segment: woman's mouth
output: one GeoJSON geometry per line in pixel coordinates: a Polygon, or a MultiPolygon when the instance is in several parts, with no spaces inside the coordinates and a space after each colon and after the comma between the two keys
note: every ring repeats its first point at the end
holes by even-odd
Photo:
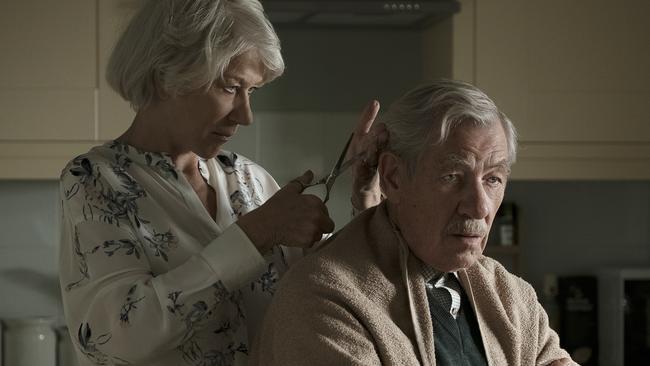
{"type": "Polygon", "coordinates": [[[216,132],[212,133],[217,137],[217,139],[225,142],[229,141],[232,138],[233,134],[228,134],[216,132]]]}

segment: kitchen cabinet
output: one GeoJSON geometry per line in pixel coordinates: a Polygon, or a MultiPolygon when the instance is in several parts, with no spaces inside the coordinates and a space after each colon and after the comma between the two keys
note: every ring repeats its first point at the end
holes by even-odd
{"type": "MultiPolygon", "coordinates": [[[[628,0],[623,4],[609,1],[517,0],[463,0],[461,13],[431,29],[425,45],[440,50],[449,61],[443,75],[472,82],[484,90],[513,121],[519,132],[520,146],[518,161],[513,168],[512,179],[559,180],[587,179],[606,180],[650,179],[650,120],[645,110],[650,103],[650,28],[645,16],[650,10],[650,3],[639,0],[628,0]]],[[[429,56],[432,65],[442,55],[438,52],[429,56]]],[[[427,77],[440,76],[425,70],[427,77]]]]}
{"type": "Polygon", "coordinates": [[[48,2],[36,0],[5,0],[0,3],[0,47],[2,55],[0,59],[0,108],[3,112],[1,116],[0,131],[3,140],[81,140],[94,138],[94,106],[96,77],[95,44],[96,13],[94,2],[85,0],[71,0],[60,2],[48,2]]]}
{"type": "Polygon", "coordinates": [[[133,114],[128,105],[109,89],[104,80],[104,69],[118,29],[124,24],[134,9],[136,1],[96,0],[67,0],[59,3],[40,0],[5,0],[0,3],[0,106],[3,112],[0,116],[0,179],[56,179],[67,161],[103,140],[116,137],[131,121],[133,114]]]}
{"type": "MultiPolygon", "coordinates": [[[[413,39],[421,39],[421,49],[412,52],[413,57],[422,58],[422,78],[450,77],[469,81],[484,89],[513,120],[520,134],[519,158],[513,169],[512,178],[522,180],[566,180],[581,179],[606,180],[650,179],[650,126],[645,108],[650,102],[650,25],[643,17],[650,11],[650,3],[642,0],[627,0],[624,4],[599,0],[527,0],[461,0],[461,11],[451,18],[438,23],[413,39]]],[[[42,0],[5,0],[0,3],[0,114],[0,179],[56,179],[65,162],[89,147],[119,135],[132,120],[133,110],[105,84],[104,72],[110,51],[120,31],[141,2],[136,0],[67,0],[63,2],[49,2],[42,0]]],[[[278,81],[278,92],[270,100],[285,92],[278,81]]],[[[401,77],[404,72],[391,71],[401,77]]]]}
{"type": "Polygon", "coordinates": [[[132,0],[98,0],[99,11],[98,44],[98,62],[100,73],[98,77],[98,139],[104,141],[116,138],[120,135],[129,127],[135,114],[128,103],[109,87],[105,78],[105,71],[113,46],[135,12],[141,2],[132,0]]]}

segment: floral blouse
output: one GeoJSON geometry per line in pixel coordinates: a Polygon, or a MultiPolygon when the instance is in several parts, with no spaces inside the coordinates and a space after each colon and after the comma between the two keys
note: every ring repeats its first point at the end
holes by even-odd
{"type": "Polygon", "coordinates": [[[217,194],[216,222],[209,214],[183,175],[174,166],[168,155],[141,151],[120,142],[112,141],[72,160],[62,172],[60,184],[62,207],[62,238],[60,252],[60,277],[66,318],[81,365],[238,365],[246,363],[250,340],[260,322],[279,276],[286,270],[291,253],[285,248],[277,248],[264,258],[235,223],[237,218],[262,204],[280,188],[266,171],[246,158],[223,150],[216,158],[199,161],[200,172],[217,194]]]}

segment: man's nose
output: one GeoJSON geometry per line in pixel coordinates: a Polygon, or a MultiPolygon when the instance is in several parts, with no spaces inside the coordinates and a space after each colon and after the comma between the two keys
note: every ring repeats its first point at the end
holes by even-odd
{"type": "Polygon", "coordinates": [[[464,190],[462,198],[459,207],[460,214],[469,218],[479,220],[486,218],[490,212],[490,201],[487,193],[481,181],[474,181],[469,183],[468,182],[464,190]]]}

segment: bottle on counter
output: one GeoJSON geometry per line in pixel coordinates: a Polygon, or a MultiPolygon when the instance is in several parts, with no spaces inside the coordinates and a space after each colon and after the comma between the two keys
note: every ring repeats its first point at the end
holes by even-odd
{"type": "Polygon", "coordinates": [[[515,204],[510,202],[504,202],[499,209],[500,212],[499,217],[499,244],[503,246],[511,246],[516,244],[517,240],[516,208],[515,204]]]}
{"type": "Polygon", "coordinates": [[[492,228],[490,231],[488,244],[494,246],[510,246],[517,245],[518,239],[518,231],[517,208],[515,203],[511,202],[507,202],[503,201],[495,216],[492,228]]]}
{"type": "Polygon", "coordinates": [[[56,366],[57,342],[57,338],[53,328],[54,319],[47,317],[34,317],[30,318],[4,319],[5,328],[4,337],[4,353],[3,357],[4,365],[19,366],[56,366]]]}

